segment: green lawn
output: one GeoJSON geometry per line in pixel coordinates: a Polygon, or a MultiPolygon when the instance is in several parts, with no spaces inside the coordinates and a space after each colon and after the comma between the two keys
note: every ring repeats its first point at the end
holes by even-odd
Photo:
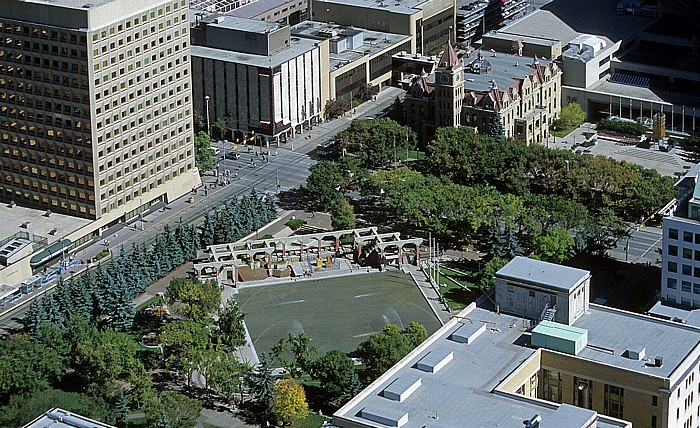
{"type": "Polygon", "coordinates": [[[296,421],[292,426],[292,428],[318,428],[322,427],[325,418],[315,413],[309,412],[307,417],[304,419],[296,421]]]}
{"type": "Polygon", "coordinates": [[[426,157],[425,152],[416,150],[410,150],[407,152],[404,150],[397,150],[397,160],[404,162],[408,159],[409,161],[416,160],[424,160],[426,157]]]}
{"type": "Polygon", "coordinates": [[[446,266],[441,266],[439,282],[447,287],[440,287],[440,292],[447,300],[448,305],[451,310],[456,311],[463,309],[478,297],[479,291],[471,281],[471,275],[446,266]],[[470,289],[466,291],[460,284],[470,289]]]}
{"type": "Polygon", "coordinates": [[[561,138],[565,137],[575,130],[578,126],[572,126],[574,127],[569,127],[561,129],[558,127],[556,131],[550,129],[552,135],[554,135],[559,138],[561,138]]]}

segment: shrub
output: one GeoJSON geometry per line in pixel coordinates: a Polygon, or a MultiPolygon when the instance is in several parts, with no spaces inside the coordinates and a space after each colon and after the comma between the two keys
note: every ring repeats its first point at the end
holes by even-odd
{"type": "Polygon", "coordinates": [[[648,131],[647,127],[641,124],[634,122],[630,122],[611,119],[602,119],[598,122],[597,127],[598,130],[604,130],[626,134],[640,136],[644,134],[648,131]]]}
{"type": "Polygon", "coordinates": [[[298,230],[305,222],[301,219],[290,219],[284,224],[294,231],[298,230]]]}

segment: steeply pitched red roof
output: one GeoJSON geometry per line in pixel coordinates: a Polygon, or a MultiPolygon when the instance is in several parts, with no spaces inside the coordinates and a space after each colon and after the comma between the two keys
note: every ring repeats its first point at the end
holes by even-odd
{"type": "Polygon", "coordinates": [[[460,61],[457,56],[453,48],[452,47],[449,41],[448,44],[438,64],[438,67],[443,68],[450,69],[454,69],[460,65],[460,61]]]}

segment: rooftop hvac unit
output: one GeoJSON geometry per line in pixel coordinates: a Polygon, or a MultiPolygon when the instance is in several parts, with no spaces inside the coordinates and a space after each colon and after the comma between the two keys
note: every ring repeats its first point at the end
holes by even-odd
{"type": "Polygon", "coordinates": [[[323,37],[332,38],[337,36],[338,34],[336,30],[328,29],[321,29],[323,30],[319,30],[319,35],[323,37]]]}

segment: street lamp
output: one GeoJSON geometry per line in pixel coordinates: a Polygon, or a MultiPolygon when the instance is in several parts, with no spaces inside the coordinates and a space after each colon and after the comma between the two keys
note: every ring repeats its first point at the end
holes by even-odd
{"type": "Polygon", "coordinates": [[[557,130],[556,126],[553,126],[553,141],[555,148],[556,146],[556,128],[557,130]]]}
{"type": "Polygon", "coordinates": [[[205,101],[206,117],[206,121],[207,133],[210,137],[211,134],[210,129],[210,120],[209,105],[209,101],[210,97],[208,95],[204,97],[205,101]]]}

